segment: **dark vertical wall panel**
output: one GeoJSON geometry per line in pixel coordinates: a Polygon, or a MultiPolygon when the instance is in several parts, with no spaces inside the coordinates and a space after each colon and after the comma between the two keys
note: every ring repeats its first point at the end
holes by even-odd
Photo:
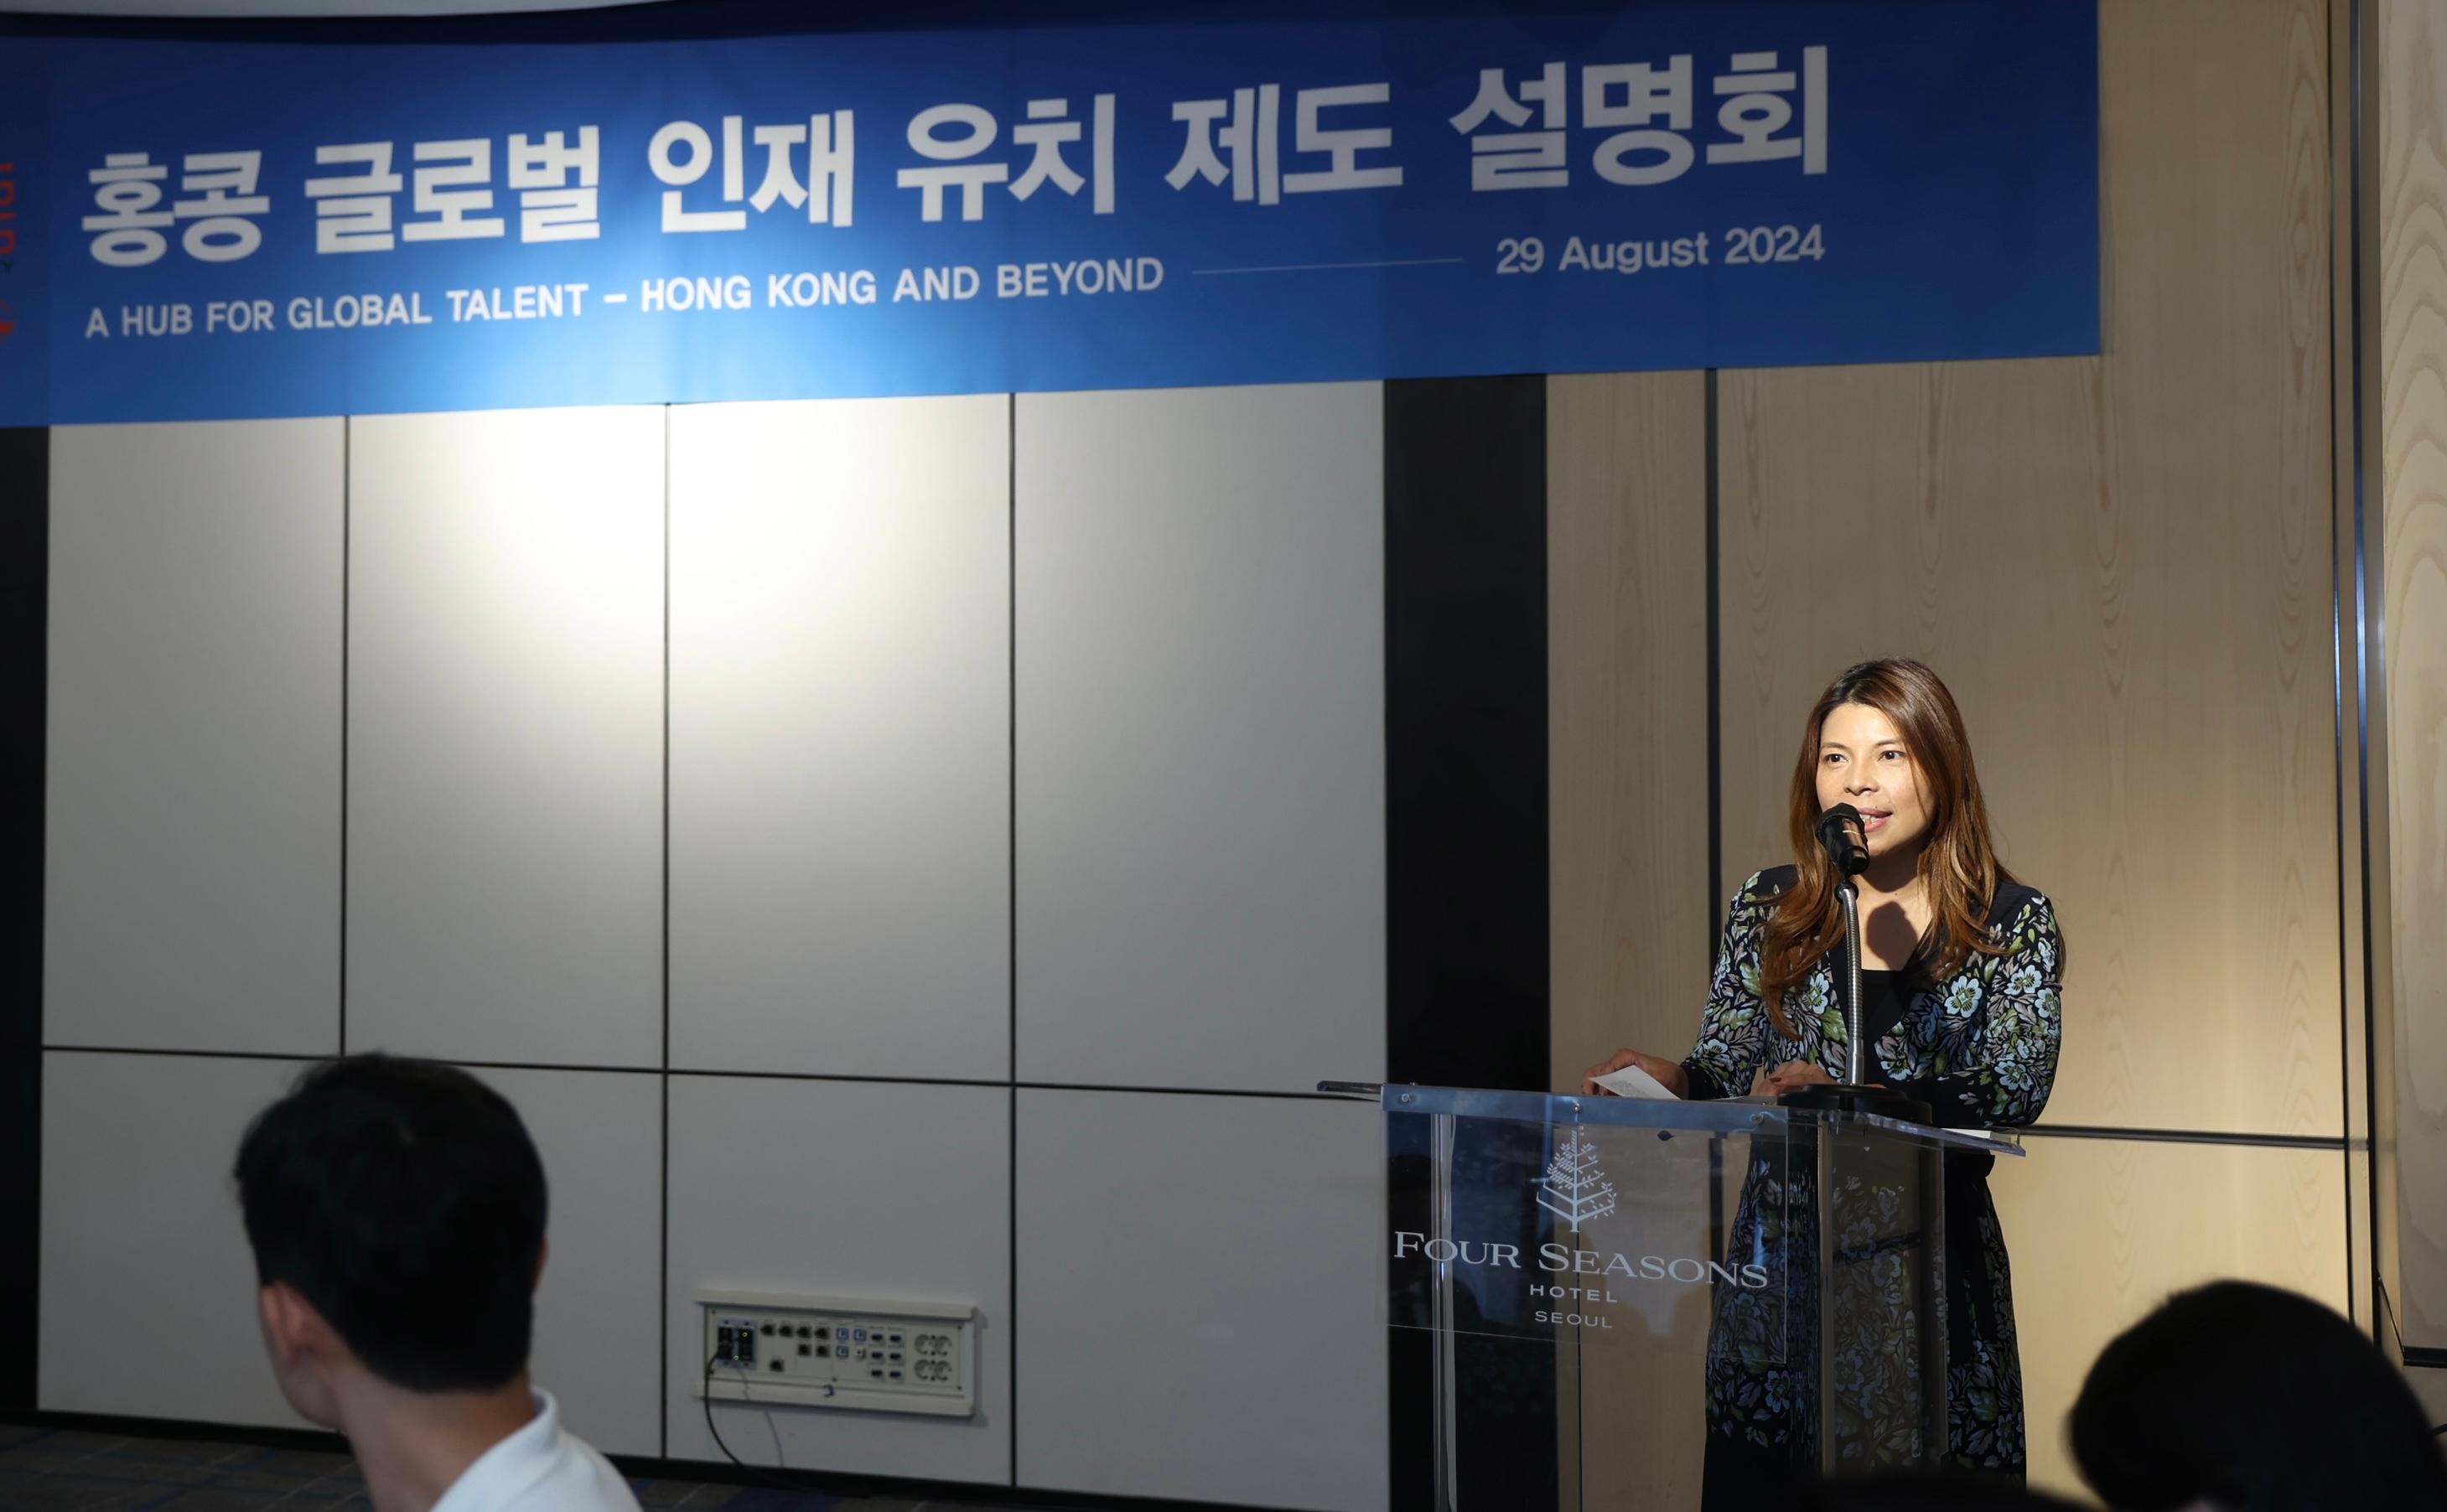
{"type": "MultiPolygon", "coordinates": [[[[1388,1080],[1543,1090],[1549,1075],[1548,941],[1546,378],[1524,376],[1388,383],[1385,405],[1388,934],[1388,1080]]],[[[1455,1452],[1463,1506],[1552,1504],[1557,1484],[1555,1356],[1550,1346],[1468,1336],[1456,1340],[1454,1362],[1461,1430],[1455,1452]]],[[[1396,1330],[1390,1345],[1393,1506],[1429,1505],[1433,1460],[1429,1336],[1396,1330]]],[[[1395,1212],[1397,1226],[1420,1227],[1426,1219],[1395,1212]]]]}
{"type": "Polygon", "coordinates": [[[1389,1011],[1388,1074],[1391,1081],[1544,1089],[1548,1076],[1546,635],[1546,379],[1525,376],[1388,383],[1385,410],[1389,1011]]]}
{"type": "Polygon", "coordinates": [[[30,1216],[38,1211],[41,1110],[42,906],[47,595],[48,431],[40,427],[0,429],[0,1419],[30,1411],[35,1404],[39,1233],[30,1216]]]}

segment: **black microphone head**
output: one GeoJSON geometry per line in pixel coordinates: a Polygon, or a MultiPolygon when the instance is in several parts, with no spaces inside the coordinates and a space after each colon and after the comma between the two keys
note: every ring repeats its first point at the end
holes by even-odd
{"type": "Polygon", "coordinates": [[[1824,809],[1816,824],[1816,836],[1841,877],[1856,876],[1868,869],[1870,860],[1866,841],[1865,824],[1859,812],[1852,804],[1840,803],[1824,809]]]}
{"type": "Polygon", "coordinates": [[[1855,806],[1847,803],[1839,803],[1824,808],[1816,822],[1816,833],[1824,843],[1843,835],[1848,828],[1856,834],[1861,832],[1863,823],[1862,817],[1855,806]]]}

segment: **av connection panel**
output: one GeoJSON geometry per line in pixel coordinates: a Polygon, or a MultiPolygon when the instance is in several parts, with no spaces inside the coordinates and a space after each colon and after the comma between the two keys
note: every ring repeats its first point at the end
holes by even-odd
{"type": "Polygon", "coordinates": [[[703,1318],[705,1368],[699,1372],[699,1393],[712,1400],[966,1417],[976,1414],[976,1311],[973,1307],[707,1290],[696,1294],[703,1318]]]}

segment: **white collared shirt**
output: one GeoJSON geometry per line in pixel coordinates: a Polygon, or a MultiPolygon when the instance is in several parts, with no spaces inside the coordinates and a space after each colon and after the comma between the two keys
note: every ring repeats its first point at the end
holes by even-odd
{"type": "Polygon", "coordinates": [[[433,1507],[431,1512],[638,1512],[638,1504],[626,1483],[597,1449],[560,1428],[557,1402],[540,1388],[532,1392],[537,1414],[529,1423],[490,1448],[466,1468],[433,1507]]]}

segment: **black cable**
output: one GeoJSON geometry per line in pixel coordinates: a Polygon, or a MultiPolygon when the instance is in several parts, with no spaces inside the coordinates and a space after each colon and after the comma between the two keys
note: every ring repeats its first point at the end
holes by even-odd
{"type": "MultiPolygon", "coordinates": [[[[767,1475],[762,1467],[751,1465],[742,1460],[730,1449],[722,1436],[711,1412],[711,1369],[718,1356],[710,1354],[705,1361],[703,1389],[701,1398],[706,1424],[718,1448],[730,1462],[768,1487],[797,1493],[808,1491],[812,1487],[767,1475]]],[[[753,1405],[752,1400],[743,1395],[742,1402],[753,1405]]],[[[743,1394],[746,1389],[746,1378],[742,1377],[743,1394]]]]}

